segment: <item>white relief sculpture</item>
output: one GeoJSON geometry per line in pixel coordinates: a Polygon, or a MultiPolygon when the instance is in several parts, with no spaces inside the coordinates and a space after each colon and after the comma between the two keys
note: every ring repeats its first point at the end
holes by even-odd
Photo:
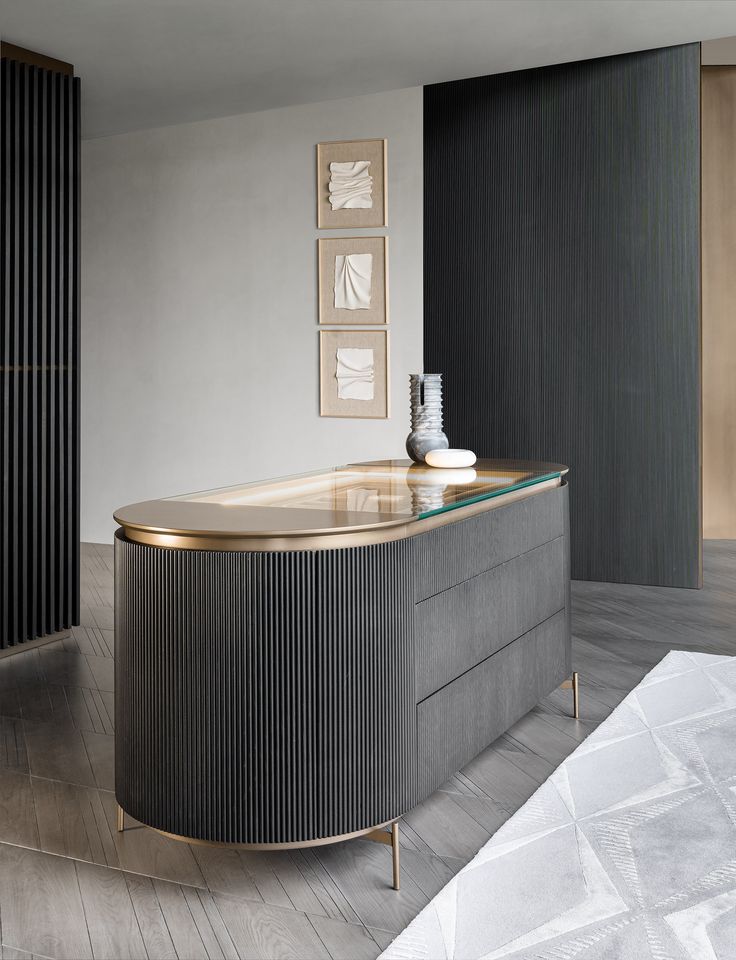
{"type": "Polygon", "coordinates": [[[333,211],[343,209],[372,209],[372,187],[373,179],[369,172],[370,162],[364,160],[351,162],[330,162],[329,200],[333,211]]]}
{"type": "Polygon", "coordinates": [[[372,254],[348,254],[335,256],[335,263],[334,306],[338,309],[347,309],[351,310],[370,309],[371,301],[372,254]]]}
{"type": "Polygon", "coordinates": [[[346,400],[359,400],[370,401],[374,399],[374,349],[358,348],[338,348],[336,352],[337,365],[335,374],[338,384],[338,398],[346,400]]]}

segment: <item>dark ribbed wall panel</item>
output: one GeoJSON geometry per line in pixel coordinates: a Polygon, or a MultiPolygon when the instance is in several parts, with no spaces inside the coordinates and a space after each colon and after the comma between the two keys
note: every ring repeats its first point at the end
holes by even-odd
{"type": "Polygon", "coordinates": [[[0,647],[8,647],[70,626],[79,621],[79,139],[79,80],[3,58],[0,97],[0,209],[2,216],[0,263],[0,571],[0,647]]]}
{"type": "Polygon", "coordinates": [[[413,592],[409,541],[344,550],[276,553],[215,553],[156,548],[130,543],[116,537],[116,793],[122,808],[146,824],[182,835],[226,842],[273,843],[306,840],[355,832],[398,816],[416,803],[416,730],[412,628],[413,592]]]}
{"type": "Polygon", "coordinates": [[[483,457],[531,458],[567,463],[571,468],[572,574],[575,578],[697,587],[700,575],[699,45],[686,46],[425,87],[424,99],[425,370],[444,372],[446,429],[453,446],[470,447],[483,457]]]}

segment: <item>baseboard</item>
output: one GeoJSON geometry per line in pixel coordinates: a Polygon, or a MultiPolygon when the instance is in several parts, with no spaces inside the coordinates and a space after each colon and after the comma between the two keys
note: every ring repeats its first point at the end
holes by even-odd
{"type": "Polygon", "coordinates": [[[71,636],[71,629],[59,632],[24,642],[2,650],[0,650],[0,660],[15,655],[19,654],[31,649],[66,638],[71,636]]]}

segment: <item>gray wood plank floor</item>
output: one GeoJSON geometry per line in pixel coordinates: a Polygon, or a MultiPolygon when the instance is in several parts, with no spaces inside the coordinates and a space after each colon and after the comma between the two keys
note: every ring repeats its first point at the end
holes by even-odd
{"type": "Polygon", "coordinates": [[[117,835],[113,789],[113,618],[112,547],[84,544],[82,625],[52,644],[0,660],[0,929],[2,958],[181,958],[320,958],[372,960],[573,749],[671,648],[736,655],[736,541],[709,541],[704,550],[704,590],[697,591],[579,582],[573,585],[574,664],[582,679],[580,722],[570,718],[571,692],[557,690],[402,821],[402,891],[390,889],[390,850],[382,845],[357,840],[321,849],[268,854],[190,846],[168,840],[138,825],[117,835]]]}

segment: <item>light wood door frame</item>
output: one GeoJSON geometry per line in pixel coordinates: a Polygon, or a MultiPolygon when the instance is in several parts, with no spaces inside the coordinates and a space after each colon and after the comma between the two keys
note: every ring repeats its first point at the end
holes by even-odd
{"type": "Polygon", "coordinates": [[[702,254],[703,512],[703,534],[705,538],[736,539],[736,65],[703,67],[701,76],[702,200],[702,254]]]}

